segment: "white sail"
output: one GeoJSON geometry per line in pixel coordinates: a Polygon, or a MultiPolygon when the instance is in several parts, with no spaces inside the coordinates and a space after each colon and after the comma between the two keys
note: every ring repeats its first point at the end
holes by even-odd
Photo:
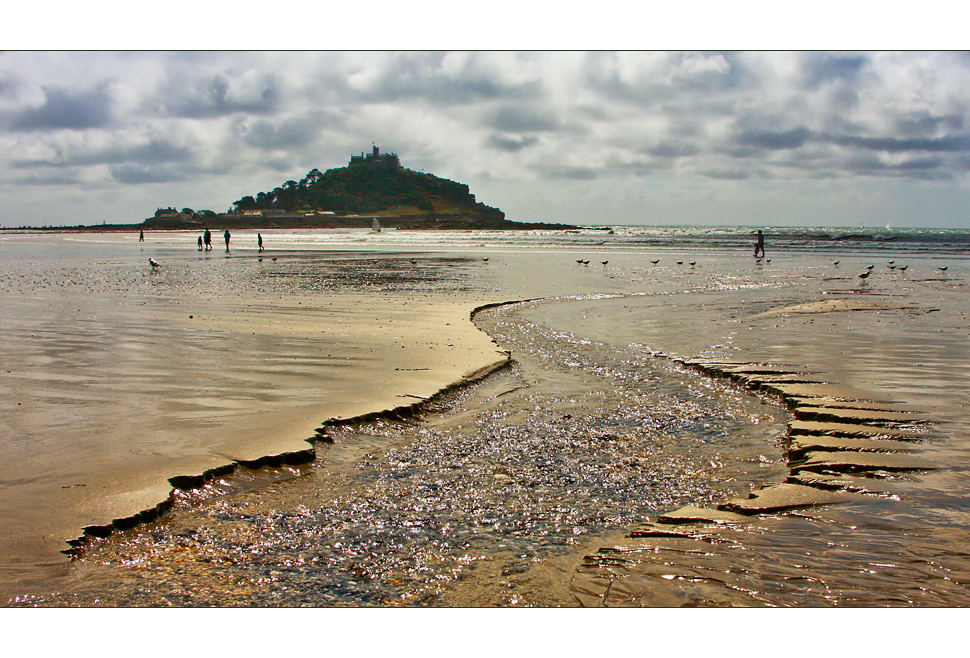
{"type": "Polygon", "coordinates": [[[372,227],[374,232],[380,232],[381,230],[381,226],[377,218],[375,218],[377,217],[373,218],[373,223],[372,227]]]}

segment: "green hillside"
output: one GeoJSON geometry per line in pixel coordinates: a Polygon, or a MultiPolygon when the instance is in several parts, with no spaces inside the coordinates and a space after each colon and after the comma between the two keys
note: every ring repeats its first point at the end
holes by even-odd
{"type": "Polygon", "coordinates": [[[288,181],[271,191],[244,197],[233,203],[233,212],[240,213],[253,210],[295,212],[329,211],[339,214],[359,214],[430,215],[434,214],[463,215],[485,220],[504,220],[504,214],[501,210],[479,203],[466,185],[402,167],[376,166],[361,162],[323,172],[313,168],[301,181],[288,181]]]}

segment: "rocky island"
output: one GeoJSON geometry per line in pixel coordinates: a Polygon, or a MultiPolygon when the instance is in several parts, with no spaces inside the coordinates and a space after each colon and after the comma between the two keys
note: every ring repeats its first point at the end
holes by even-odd
{"type": "Polygon", "coordinates": [[[376,145],[371,153],[352,156],[348,165],[323,172],[313,168],[301,181],[287,181],[271,191],[243,197],[233,203],[228,212],[219,214],[211,211],[194,211],[190,209],[161,208],[141,225],[146,229],[195,230],[214,224],[240,229],[301,228],[370,228],[376,218],[382,227],[404,229],[468,229],[521,230],[540,229],[559,230],[577,228],[566,224],[525,223],[506,220],[504,212],[477,201],[467,185],[402,167],[396,153],[382,153],[376,145]]]}

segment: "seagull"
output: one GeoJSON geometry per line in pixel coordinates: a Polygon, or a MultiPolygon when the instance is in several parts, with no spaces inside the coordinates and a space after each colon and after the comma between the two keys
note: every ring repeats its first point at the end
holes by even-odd
{"type": "Polygon", "coordinates": [[[940,267],[936,268],[943,272],[945,272],[948,268],[948,266],[942,266],[944,267],[940,267]]]}
{"type": "Polygon", "coordinates": [[[696,261],[692,261],[694,262],[690,262],[689,265],[692,266],[696,265],[696,261]]]}
{"type": "Polygon", "coordinates": [[[683,261],[677,261],[675,262],[679,265],[682,265],[683,263],[683,261]]]}
{"type": "Polygon", "coordinates": [[[607,265],[609,261],[602,261],[601,264],[605,266],[607,265]]]}
{"type": "Polygon", "coordinates": [[[875,265],[868,265],[867,268],[869,271],[873,270],[874,266],[875,265]]]}
{"type": "Polygon", "coordinates": [[[655,265],[659,263],[659,259],[655,259],[657,260],[651,260],[650,262],[655,265]]]}
{"type": "Polygon", "coordinates": [[[864,280],[868,278],[871,274],[871,270],[867,270],[867,271],[857,276],[860,278],[864,280]]]}
{"type": "Polygon", "coordinates": [[[488,262],[489,258],[482,258],[483,262],[488,262]]]}
{"type": "Polygon", "coordinates": [[[891,264],[888,266],[890,270],[895,270],[896,268],[896,266],[891,264]]]}
{"type": "Polygon", "coordinates": [[[906,271],[908,267],[908,265],[906,266],[902,266],[898,267],[899,271],[906,271]]]}
{"type": "Polygon", "coordinates": [[[835,261],[834,260],[833,265],[838,266],[840,262],[841,261],[835,261]]]}
{"type": "Polygon", "coordinates": [[[888,261],[889,266],[890,265],[892,265],[896,262],[893,260],[892,260],[888,261]]]}
{"type": "Polygon", "coordinates": [[[149,262],[153,270],[154,270],[160,267],[160,264],[152,258],[149,258],[149,262]]]}

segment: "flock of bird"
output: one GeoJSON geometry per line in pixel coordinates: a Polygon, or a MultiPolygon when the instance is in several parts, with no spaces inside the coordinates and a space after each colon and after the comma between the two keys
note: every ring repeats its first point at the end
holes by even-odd
{"type": "MultiPolygon", "coordinates": [[[[888,269],[896,271],[904,272],[908,269],[908,265],[896,266],[894,259],[888,262],[888,269]]],[[[875,267],[874,265],[868,265],[865,271],[857,276],[865,282],[872,273],[875,267]]],[[[148,260],[153,272],[160,268],[160,263],[150,257],[148,260]]],[[[577,258],[576,263],[587,267],[591,261],[577,258]]],[[[947,272],[948,266],[936,267],[940,272],[947,272]]],[[[650,264],[657,265],[660,261],[660,259],[650,259],[650,264]]],[[[687,264],[691,266],[696,266],[696,261],[691,261],[687,264]]],[[[609,260],[599,262],[604,266],[608,265],[609,260]]],[[[833,266],[838,266],[841,261],[833,261],[833,266]]],[[[683,265],[684,261],[677,260],[676,265],[683,265]]],[[[482,258],[483,262],[488,262],[489,258],[482,258]]],[[[767,264],[771,262],[771,259],[766,259],[767,264]]],[[[762,259],[758,258],[756,262],[760,263],[762,259]]],[[[412,265],[417,262],[412,260],[412,265]]],[[[260,256],[259,261],[264,260],[260,256]]],[[[277,260],[275,257],[271,260],[277,260]]]]}
{"type": "MultiPolygon", "coordinates": [[[[899,266],[895,264],[895,261],[889,260],[887,266],[889,270],[902,272],[906,272],[908,265],[899,266]]],[[[865,282],[872,273],[875,267],[874,265],[868,265],[865,271],[856,276],[865,282]]],[[[935,268],[941,272],[946,272],[949,266],[942,266],[935,268]]],[[[838,266],[841,261],[833,261],[833,266],[838,266]]]]}

